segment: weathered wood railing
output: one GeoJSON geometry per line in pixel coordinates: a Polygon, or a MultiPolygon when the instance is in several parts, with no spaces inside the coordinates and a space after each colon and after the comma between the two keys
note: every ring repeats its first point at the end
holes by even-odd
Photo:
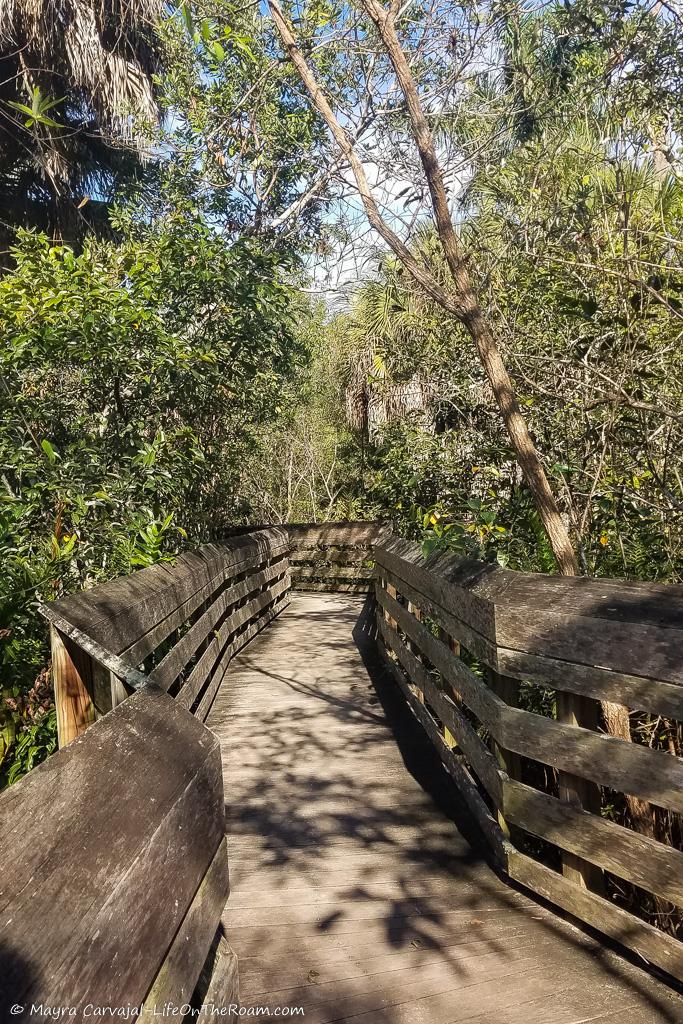
{"type": "Polygon", "coordinates": [[[43,610],[51,625],[60,752],[0,796],[3,936],[0,945],[0,991],[7,999],[65,1005],[143,1005],[143,1019],[166,1002],[236,1000],[236,966],[217,924],[228,893],[221,763],[217,741],[202,724],[233,656],[286,605],[291,588],[377,592],[379,646],[410,707],[428,733],[487,840],[493,857],[509,877],[683,980],[682,943],[612,901],[604,881],[614,877],[683,908],[683,852],[660,840],[656,827],[635,832],[600,814],[601,805],[629,796],[678,816],[683,813],[683,761],[678,756],[597,732],[598,701],[611,701],[673,721],[683,719],[683,588],[519,574],[445,556],[423,559],[419,546],[393,538],[383,525],[346,523],[259,529],[57,602],[43,610]],[[218,967],[196,990],[202,964],[218,967]]]}
{"type": "Polygon", "coordinates": [[[203,720],[231,658],[285,605],[289,589],[288,536],[285,529],[272,528],[237,537],[221,545],[208,545],[179,557],[172,565],[161,564],[71,596],[43,609],[52,626],[53,668],[60,746],[65,745],[134,689],[150,681],[172,695],[184,707],[203,720]]]}
{"type": "Polygon", "coordinates": [[[0,836],[2,935],[0,943],[0,992],[3,1002],[77,1008],[78,1020],[90,1006],[142,1008],[142,1020],[155,1018],[155,1007],[186,1005],[191,996],[224,1006],[236,1002],[236,963],[218,925],[229,892],[221,757],[218,741],[202,723],[232,657],[285,606],[289,594],[288,538],[285,530],[266,530],[181,556],[173,565],[159,565],[62,600],[43,609],[52,629],[53,669],[61,751],[0,797],[3,828],[0,836]],[[204,981],[196,988],[204,965],[204,981]]]}
{"type": "Polygon", "coordinates": [[[478,822],[501,869],[513,879],[682,980],[683,943],[605,897],[605,871],[679,908],[683,908],[683,852],[657,840],[653,815],[645,835],[601,815],[601,786],[612,802],[622,793],[672,813],[683,814],[683,758],[597,731],[597,701],[609,701],[671,719],[683,720],[683,588],[600,580],[558,578],[513,572],[443,556],[424,560],[418,546],[394,538],[375,546],[379,636],[386,662],[478,822]],[[553,689],[536,692],[548,702],[556,695],[557,716],[520,708],[520,680],[553,689]],[[542,839],[546,863],[529,853],[537,851],[542,839]]]}
{"type": "Polygon", "coordinates": [[[374,565],[373,546],[388,531],[381,523],[344,523],[312,524],[293,524],[286,527],[290,542],[290,562],[293,589],[322,591],[363,593],[373,589],[374,565]]]}

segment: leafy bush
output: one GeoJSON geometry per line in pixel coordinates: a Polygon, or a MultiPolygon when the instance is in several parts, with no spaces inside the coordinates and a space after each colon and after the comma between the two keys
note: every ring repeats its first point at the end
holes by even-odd
{"type": "Polygon", "coordinates": [[[276,417],[282,381],[305,356],[283,261],[254,242],[229,244],[191,215],[175,213],[157,223],[140,226],[121,214],[116,224],[123,237],[117,246],[89,241],[80,255],[34,234],[23,234],[15,252],[16,270],[0,279],[0,328],[4,341],[0,362],[0,559],[4,568],[0,585],[0,625],[7,627],[0,642],[2,762],[13,780],[48,753],[53,741],[52,716],[31,717],[29,695],[46,663],[46,629],[37,604],[170,557],[185,543],[206,539],[219,525],[243,512],[238,483],[243,461],[258,448],[261,430],[276,417]]]}

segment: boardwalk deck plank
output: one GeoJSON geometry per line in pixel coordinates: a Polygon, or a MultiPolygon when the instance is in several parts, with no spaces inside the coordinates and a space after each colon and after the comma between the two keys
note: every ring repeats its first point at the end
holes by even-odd
{"type": "Polygon", "coordinates": [[[397,688],[377,674],[362,599],[338,594],[297,594],[288,609],[231,664],[207,721],[222,742],[232,894],[224,918],[225,930],[239,960],[241,1002],[246,1006],[303,1006],[306,1024],[466,1024],[576,1024],[586,1021],[626,1024],[683,1024],[683,1001],[670,989],[526,896],[504,885],[468,841],[471,826],[436,755],[408,713],[397,688]]]}

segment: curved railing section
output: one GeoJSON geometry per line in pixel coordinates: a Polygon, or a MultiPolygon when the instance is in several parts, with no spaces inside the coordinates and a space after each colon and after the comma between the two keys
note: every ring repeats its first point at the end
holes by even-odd
{"type": "Polygon", "coordinates": [[[180,1007],[189,1003],[226,1006],[237,1003],[236,960],[218,926],[229,892],[220,743],[202,723],[233,656],[286,605],[290,588],[287,532],[273,529],[215,544],[43,607],[51,626],[53,668],[60,751],[0,797],[2,878],[0,900],[4,926],[0,947],[0,988],[15,1005],[76,1008],[80,1020],[88,1006],[138,1010],[142,1020],[156,1020],[165,1005],[180,1007]]]}

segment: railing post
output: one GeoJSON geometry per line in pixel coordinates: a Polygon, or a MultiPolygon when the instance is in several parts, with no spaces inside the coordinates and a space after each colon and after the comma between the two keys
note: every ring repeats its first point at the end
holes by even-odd
{"type": "MultiPolygon", "coordinates": [[[[450,636],[442,626],[438,626],[438,637],[452,652],[456,657],[460,657],[460,642],[450,636]]],[[[444,739],[451,750],[457,748],[457,741],[448,728],[444,724],[444,739]]],[[[451,688],[451,696],[458,704],[461,703],[461,696],[451,688]]]]}
{"type": "MultiPolygon", "coordinates": [[[[557,720],[565,724],[596,730],[598,725],[598,705],[596,701],[579,695],[556,691],[557,720]]],[[[601,807],[601,795],[599,786],[580,777],[559,771],[559,796],[562,801],[585,809],[599,815],[601,807]]],[[[569,880],[582,887],[600,894],[604,892],[604,874],[598,867],[567,851],[562,851],[562,874],[569,880]]]]}
{"type": "MultiPolygon", "coordinates": [[[[397,591],[394,586],[383,579],[382,582],[388,595],[396,600],[397,596],[397,591]]],[[[385,611],[385,618],[391,628],[396,629],[397,625],[396,620],[392,618],[388,611],[385,611]]]]}
{"type": "Polygon", "coordinates": [[[93,663],[91,657],[54,626],[51,626],[52,670],[57,722],[59,748],[64,747],[80,735],[96,720],[97,714],[93,698],[93,663]]]}
{"type": "MultiPolygon", "coordinates": [[[[499,673],[491,669],[486,671],[486,678],[489,686],[509,707],[517,707],[519,703],[519,680],[499,673]]],[[[521,781],[521,759],[519,755],[502,747],[498,743],[494,742],[493,746],[496,757],[500,766],[511,779],[521,781]]],[[[497,816],[500,825],[508,839],[512,838],[512,830],[505,818],[502,810],[498,809],[497,816]]]]}
{"type": "Polygon", "coordinates": [[[96,710],[96,716],[100,717],[110,711],[124,700],[129,694],[122,680],[112,671],[99,664],[91,658],[92,688],[92,700],[96,710]]]}
{"type": "MultiPolygon", "coordinates": [[[[420,622],[422,616],[421,609],[411,601],[408,601],[407,606],[408,611],[420,622]]],[[[416,696],[421,703],[425,704],[424,692],[415,684],[413,684],[414,691],[416,696]]],[[[409,650],[410,650],[419,658],[420,654],[419,649],[415,645],[408,641],[407,645],[409,650]]]]}

